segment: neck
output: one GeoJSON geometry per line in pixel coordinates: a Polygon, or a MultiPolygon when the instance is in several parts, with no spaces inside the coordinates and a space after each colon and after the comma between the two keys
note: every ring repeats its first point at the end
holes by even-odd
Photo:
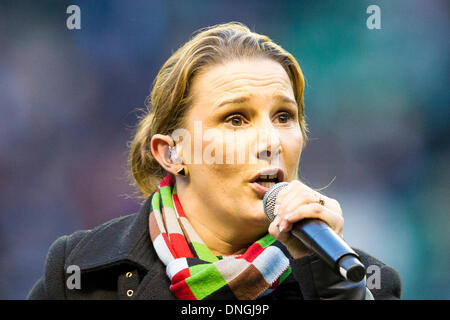
{"type": "Polygon", "coordinates": [[[241,254],[257,239],[263,235],[264,231],[259,228],[249,228],[247,223],[243,221],[232,221],[229,214],[221,208],[210,202],[206,202],[204,198],[182,182],[177,181],[177,194],[184,211],[195,231],[212,253],[217,256],[228,256],[241,254]]]}
{"type": "Polygon", "coordinates": [[[227,256],[238,255],[244,253],[245,251],[252,242],[253,241],[249,241],[241,240],[244,242],[238,242],[236,238],[235,239],[231,233],[224,232],[220,232],[224,230],[211,229],[208,225],[210,224],[202,224],[201,219],[196,219],[189,215],[189,219],[194,229],[205,244],[211,251],[214,255],[219,256],[227,256]]]}

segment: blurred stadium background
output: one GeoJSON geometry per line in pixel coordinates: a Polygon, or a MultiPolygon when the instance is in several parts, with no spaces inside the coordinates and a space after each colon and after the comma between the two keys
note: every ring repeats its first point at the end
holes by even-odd
{"type": "Polygon", "coordinates": [[[307,119],[310,129],[310,141],[302,156],[301,177],[311,187],[320,188],[335,180],[323,193],[340,200],[345,218],[344,234],[349,243],[368,252],[395,268],[401,274],[404,299],[450,299],[449,218],[450,199],[449,52],[449,2],[445,0],[337,1],[81,1],[0,1],[0,299],[23,299],[42,273],[48,248],[57,237],[82,229],[92,228],[112,218],[136,212],[140,205],[126,179],[127,141],[131,139],[136,121],[136,109],[143,108],[153,80],[165,60],[199,28],[229,21],[241,21],[257,32],[266,34],[298,58],[307,81],[305,97],[307,119]],[[71,3],[81,7],[81,30],[68,30],[66,9],[71,3]],[[371,3],[381,7],[381,30],[368,30],[366,9],[371,3]]]}

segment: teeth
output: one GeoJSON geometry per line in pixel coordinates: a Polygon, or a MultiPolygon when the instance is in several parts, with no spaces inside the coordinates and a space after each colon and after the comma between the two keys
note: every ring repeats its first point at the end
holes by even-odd
{"type": "Polygon", "coordinates": [[[260,178],[263,179],[272,179],[277,178],[277,173],[269,175],[260,175],[260,178]]]}
{"type": "Polygon", "coordinates": [[[267,188],[270,188],[276,184],[273,182],[260,182],[259,184],[267,188]]]}
{"type": "Polygon", "coordinates": [[[274,174],[270,175],[260,175],[259,179],[264,180],[270,180],[275,179],[277,178],[277,174],[274,174]]]}

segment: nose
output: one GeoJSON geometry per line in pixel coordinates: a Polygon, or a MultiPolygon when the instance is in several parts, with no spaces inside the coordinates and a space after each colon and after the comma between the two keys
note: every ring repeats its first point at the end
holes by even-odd
{"type": "Polygon", "coordinates": [[[279,158],[280,154],[282,150],[280,138],[278,131],[271,125],[260,131],[258,136],[257,159],[261,160],[272,161],[279,158]]]}
{"type": "Polygon", "coordinates": [[[272,161],[277,158],[278,158],[282,149],[280,144],[277,148],[273,148],[272,146],[269,146],[263,150],[259,152],[258,151],[257,157],[259,160],[263,160],[272,161]]]}

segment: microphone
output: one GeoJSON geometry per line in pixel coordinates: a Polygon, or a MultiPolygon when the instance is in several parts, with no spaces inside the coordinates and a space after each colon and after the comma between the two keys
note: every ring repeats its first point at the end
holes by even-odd
{"type": "MultiPolygon", "coordinates": [[[[307,248],[314,252],[334,270],[337,275],[341,275],[344,278],[353,282],[360,282],[365,276],[365,266],[360,262],[359,257],[349,245],[333,230],[324,222],[318,219],[304,219],[292,225],[291,234],[304,243],[307,248]]],[[[264,196],[263,205],[265,214],[271,223],[275,217],[274,214],[275,201],[279,192],[288,185],[287,181],[276,184],[270,188],[264,196]]]]}

